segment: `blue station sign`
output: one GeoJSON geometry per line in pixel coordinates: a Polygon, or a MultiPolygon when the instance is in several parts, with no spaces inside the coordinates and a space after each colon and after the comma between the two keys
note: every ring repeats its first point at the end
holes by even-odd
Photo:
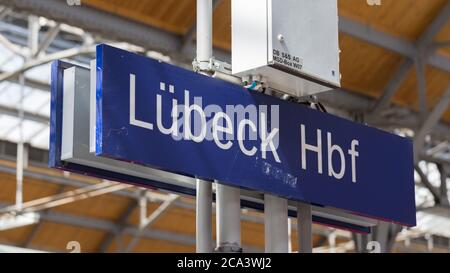
{"type": "Polygon", "coordinates": [[[272,194],[321,206],[337,208],[360,215],[410,226],[416,225],[413,168],[413,150],[411,140],[360,124],[356,123],[297,104],[259,93],[249,91],[237,85],[198,74],[172,65],[104,45],[99,45],[97,49],[96,132],[96,155],[115,159],[209,180],[215,180],[224,184],[272,194]]]}

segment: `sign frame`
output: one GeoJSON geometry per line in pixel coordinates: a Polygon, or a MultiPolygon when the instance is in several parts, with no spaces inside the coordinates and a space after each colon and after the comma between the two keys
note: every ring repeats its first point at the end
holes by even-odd
{"type": "Polygon", "coordinates": [[[358,123],[353,122],[294,103],[256,92],[250,92],[238,85],[208,77],[168,64],[106,45],[98,45],[97,50],[97,92],[96,155],[153,167],[164,170],[218,181],[223,184],[280,196],[287,199],[329,207],[411,227],[416,224],[412,140],[358,123]],[[228,148],[221,147],[217,139],[212,140],[204,138],[210,129],[206,127],[216,114],[222,114],[224,120],[231,119],[228,134],[234,137],[232,141],[227,139],[228,148]],[[232,106],[254,107],[258,112],[251,118],[230,116],[222,109],[208,116],[205,112],[210,105],[223,109],[232,106]],[[239,139],[245,132],[244,125],[251,125],[258,136],[254,139],[239,139]],[[183,132],[167,129],[167,124],[182,124],[183,132]],[[190,129],[199,125],[204,135],[194,136],[190,129]],[[197,112],[202,118],[197,123],[192,121],[192,112],[197,112]],[[279,111],[279,123],[273,122],[274,108],[279,111]],[[280,136],[277,145],[269,136],[280,136]],[[179,113],[173,113],[183,108],[179,122],[179,113]],[[253,147],[252,153],[245,147],[253,147]]]}
{"type": "MultiPolygon", "coordinates": [[[[74,67],[79,69],[88,70],[88,68],[58,60],[52,63],[51,90],[51,104],[49,158],[49,167],[90,176],[131,184],[138,186],[172,192],[195,197],[196,194],[195,187],[173,187],[172,185],[159,181],[154,181],[94,167],[67,161],[61,159],[62,139],[63,103],[64,83],[64,70],[74,67]]],[[[377,224],[377,221],[364,217],[329,208],[312,205],[312,219],[314,223],[355,232],[360,233],[370,233],[371,228],[377,224]]],[[[264,196],[260,193],[241,190],[241,207],[248,208],[264,211],[264,196]]],[[[296,203],[290,200],[288,214],[291,217],[296,217],[296,203]]],[[[213,193],[213,200],[215,200],[215,193],[213,193]]]]}

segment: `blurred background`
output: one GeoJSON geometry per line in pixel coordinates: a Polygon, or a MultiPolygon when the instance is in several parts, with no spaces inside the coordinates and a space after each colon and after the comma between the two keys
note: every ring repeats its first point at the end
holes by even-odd
{"type": "MultiPolygon", "coordinates": [[[[50,62],[59,58],[86,66],[94,56],[95,44],[105,43],[190,69],[195,53],[195,0],[0,0],[0,252],[30,252],[35,251],[58,252],[195,252],[195,201],[192,197],[181,196],[168,204],[169,193],[125,185],[117,187],[116,183],[47,168],[49,136],[50,94],[50,62]],[[152,221],[140,226],[139,201],[144,196],[152,221]],[[23,208],[32,208],[35,213],[12,216],[6,212],[20,199],[23,208]]],[[[342,88],[319,95],[319,99],[332,113],[413,139],[416,159],[415,168],[417,227],[409,228],[383,222],[369,236],[317,225],[313,227],[314,252],[365,252],[367,241],[377,240],[385,246],[388,252],[450,252],[450,210],[448,193],[450,167],[450,0],[338,0],[340,37],[342,88]]],[[[230,0],[214,0],[214,55],[218,60],[230,62],[231,35],[230,0]]],[[[242,241],[244,252],[264,252],[264,218],[261,212],[242,209],[242,241]]],[[[290,219],[292,251],[297,249],[296,219],[290,219]]],[[[373,143],[382,149],[382,143],[373,143]]]]}

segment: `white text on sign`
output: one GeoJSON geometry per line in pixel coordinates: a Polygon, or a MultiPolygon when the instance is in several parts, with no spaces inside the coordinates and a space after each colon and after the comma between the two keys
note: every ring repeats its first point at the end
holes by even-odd
{"type": "MultiPolygon", "coordinates": [[[[156,127],[161,134],[169,135],[175,140],[193,141],[199,143],[206,141],[214,141],[217,147],[223,150],[228,150],[233,146],[235,140],[242,154],[250,157],[254,156],[259,152],[262,158],[266,160],[270,153],[276,162],[281,163],[281,159],[278,153],[279,143],[279,105],[261,106],[257,107],[251,105],[246,107],[242,106],[230,105],[224,112],[219,105],[209,105],[203,107],[201,97],[194,97],[191,104],[190,91],[184,89],[184,101],[181,105],[177,99],[172,98],[172,109],[168,112],[163,109],[162,94],[156,94],[156,127]],[[171,124],[168,126],[163,124],[163,113],[170,113],[171,124]],[[259,146],[244,142],[248,140],[258,140],[259,136],[259,146]],[[270,122],[268,120],[270,108],[270,122]]],[[[355,139],[351,140],[349,148],[345,153],[342,147],[334,143],[332,133],[326,132],[326,159],[327,175],[339,180],[343,179],[347,171],[346,156],[350,156],[351,179],[353,183],[357,183],[357,164],[359,140],[355,139]],[[339,164],[335,164],[333,160],[337,155],[339,164]]],[[[308,167],[308,155],[316,154],[317,160],[317,172],[322,175],[324,167],[322,154],[325,150],[323,146],[321,129],[316,129],[316,144],[306,142],[306,128],[305,124],[300,124],[300,146],[301,168],[306,171],[311,171],[308,167]]],[[[129,120],[130,124],[144,129],[153,130],[155,125],[151,122],[136,119],[136,78],[135,74],[130,74],[130,107],[129,120]]],[[[160,90],[175,94],[175,86],[160,82],[160,90]]]]}

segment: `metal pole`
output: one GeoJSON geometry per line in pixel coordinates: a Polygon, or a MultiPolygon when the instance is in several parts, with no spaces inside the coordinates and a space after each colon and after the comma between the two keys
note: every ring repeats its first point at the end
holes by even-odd
{"type": "Polygon", "coordinates": [[[20,140],[17,146],[17,153],[16,174],[16,208],[17,212],[22,210],[23,202],[23,149],[24,145],[20,140]]]}
{"type": "Polygon", "coordinates": [[[39,17],[35,16],[29,16],[29,32],[28,45],[30,52],[28,59],[33,59],[33,58],[36,54],[39,48],[39,34],[40,28],[39,21],[39,17]]]}
{"type": "Polygon", "coordinates": [[[216,252],[242,252],[241,242],[240,203],[240,189],[216,183],[216,231],[217,243],[216,252]]]}
{"type": "Polygon", "coordinates": [[[299,202],[297,204],[297,213],[298,237],[299,253],[312,253],[312,220],[311,205],[299,202]]]}
{"type": "Polygon", "coordinates": [[[420,116],[423,122],[425,120],[427,113],[427,108],[426,85],[425,64],[423,60],[424,56],[425,57],[423,53],[419,51],[419,56],[415,59],[416,65],[416,73],[418,93],[419,106],[420,116]]]}
{"type": "Polygon", "coordinates": [[[336,253],[336,234],[334,231],[329,234],[328,235],[328,243],[330,247],[330,252],[332,253],[336,253]]]}
{"type": "MultiPolygon", "coordinates": [[[[212,233],[212,183],[206,181],[202,181],[197,179],[196,184],[196,253],[207,253],[212,252],[213,248],[212,233]]],[[[197,0],[197,58],[196,58],[200,65],[200,69],[207,69],[207,66],[202,66],[202,63],[209,63],[209,61],[212,57],[212,21],[213,11],[212,0],[197,0]]]]}
{"type": "Polygon", "coordinates": [[[288,253],[292,253],[292,219],[288,217],[288,253]]]}
{"type": "MultiPolygon", "coordinates": [[[[21,211],[23,207],[23,175],[24,165],[27,165],[27,160],[24,159],[24,147],[23,126],[24,114],[23,103],[25,96],[25,77],[24,72],[19,75],[20,89],[20,99],[18,107],[19,117],[19,140],[17,145],[16,168],[16,210],[21,211]]],[[[28,16],[28,28],[29,34],[28,41],[28,45],[30,53],[25,62],[31,59],[33,55],[37,50],[39,41],[39,32],[40,28],[39,23],[39,17],[33,16],[28,16]]],[[[28,152],[27,155],[28,158],[28,152]]]]}
{"type": "Polygon", "coordinates": [[[196,190],[197,188],[196,197],[196,253],[211,253],[213,249],[212,232],[212,183],[204,181],[197,179],[196,182],[196,190]]]}
{"type": "Polygon", "coordinates": [[[213,50],[212,39],[212,27],[213,7],[212,0],[197,0],[197,61],[200,66],[200,70],[207,70],[209,61],[212,57],[213,50]]]}
{"type": "Polygon", "coordinates": [[[264,223],[265,231],[265,253],[285,253],[289,251],[289,239],[288,216],[288,204],[286,199],[285,199],[268,194],[265,194],[264,210],[265,216],[265,225],[264,223]]]}
{"type": "Polygon", "coordinates": [[[23,73],[19,77],[20,86],[21,84],[20,91],[20,101],[18,106],[19,108],[19,140],[17,145],[16,168],[16,210],[21,211],[23,207],[23,181],[24,159],[24,154],[23,131],[23,120],[24,114],[23,105],[25,86],[25,77],[23,73]]]}

